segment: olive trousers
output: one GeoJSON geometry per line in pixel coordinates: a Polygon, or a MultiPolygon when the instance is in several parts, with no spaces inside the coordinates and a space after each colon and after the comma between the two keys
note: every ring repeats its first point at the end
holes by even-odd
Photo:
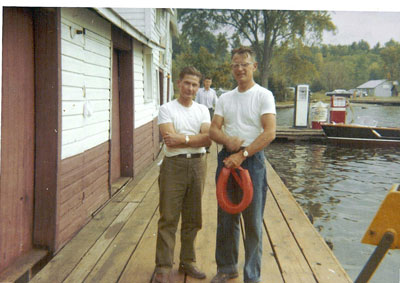
{"type": "Polygon", "coordinates": [[[158,227],[156,251],[156,272],[168,272],[172,269],[173,263],[175,243],[175,236],[177,229],[180,216],[182,216],[181,227],[181,240],[180,263],[190,264],[196,261],[195,250],[195,240],[198,232],[202,226],[202,196],[204,189],[206,170],[206,154],[199,157],[191,158],[179,157],[165,157],[160,168],[159,183],[160,196],[159,199],[159,207],[160,217],[158,223],[158,227]]]}

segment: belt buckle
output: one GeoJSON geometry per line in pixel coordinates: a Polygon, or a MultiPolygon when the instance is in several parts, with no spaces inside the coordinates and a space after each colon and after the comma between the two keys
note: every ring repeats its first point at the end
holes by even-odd
{"type": "Polygon", "coordinates": [[[187,153],[186,156],[186,158],[189,158],[187,159],[191,158],[191,154],[189,153],[187,153]]]}

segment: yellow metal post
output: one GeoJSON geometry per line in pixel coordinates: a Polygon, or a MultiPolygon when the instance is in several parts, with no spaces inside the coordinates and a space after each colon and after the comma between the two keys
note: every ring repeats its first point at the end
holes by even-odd
{"type": "Polygon", "coordinates": [[[365,244],[377,245],[377,247],[367,262],[354,283],[365,283],[369,281],[372,276],[389,249],[400,249],[400,237],[398,236],[400,233],[400,219],[399,215],[400,207],[400,188],[399,184],[394,184],[385,198],[365,234],[361,242],[365,244]]]}
{"type": "Polygon", "coordinates": [[[366,232],[361,242],[365,244],[378,245],[382,238],[385,233],[389,231],[395,234],[395,238],[390,248],[393,249],[400,249],[400,237],[397,236],[400,234],[400,219],[399,215],[400,209],[400,188],[399,184],[394,184],[382,203],[374,218],[366,232]]]}

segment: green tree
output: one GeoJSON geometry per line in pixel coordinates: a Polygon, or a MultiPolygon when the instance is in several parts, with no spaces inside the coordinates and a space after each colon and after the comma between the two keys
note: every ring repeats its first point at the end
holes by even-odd
{"type": "Polygon", "coordinates": [[[380,54],[382,59],[384,63],[385,78],[389,80],[400,80],[400,43],[399,43],[392,40],[385,44],[385,47],[381,50],[380,54]]]}
{"type": "Polygon", "coordinates": [[[220,62],[225,62],[223,61],[229,60],[229,55],[228,50],[229,42],[228,42],[226,33],[219,33],[216,40],[217,42],[217,44],[215,54],[216,59],[220,62]]]}
{"type": "Polygon", "coordinates": [[[350,86],[349,79],[349,72],[348,63],[343,61],[339,61],[333,60],[335,61],[329,61],[325,63],[321,71],[321,82],[323,83],[327,90],[332,90],[340,88],[341,89],[350,86]]]}
{"type": "Polygon", "coordinates": [[[200,10],[186,9],[179,12],[178,19],[182,25],[182,31],[186,34],[193,34],[197,27],[201,26],[201,30],[207,29],[212,30],[216,30],[219,28],[233,28],[233,38],[240,38],[242,42],[249,42],[255,51],[259,65],[261,85],[268,86],[268,78],[271,70],[271,61],[274,55],[275,49],[280,45],[296,39],[304,40],[308,36],[312,35],[317,39],[321,39],[324,30],[333,31],[335,27],[331,20],[329,13],[322,11],[256,10],[200,10]]]}

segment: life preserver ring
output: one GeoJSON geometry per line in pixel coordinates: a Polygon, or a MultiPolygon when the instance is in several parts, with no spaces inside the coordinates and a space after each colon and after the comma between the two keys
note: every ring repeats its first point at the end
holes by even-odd
{"type": "Polygon", "coordinates": [[[248,207],[252,200],[253,196],[253,186],[251,178],[249,172],[241,167],[236,168],[240,170],[240,178],[234,168],[230,169],[223,167],[218,177],[217,182],[217,189],[216,191],[218,203],[221,208],[228,213],[232,214],[236,214],[241,212],[248,207]],[[239,204],[235,204],[230,201],[227,191],[227,185],[229,177],[231,173],[239,185],[243,192],[243,196],[241,201],[239,204]]]}

